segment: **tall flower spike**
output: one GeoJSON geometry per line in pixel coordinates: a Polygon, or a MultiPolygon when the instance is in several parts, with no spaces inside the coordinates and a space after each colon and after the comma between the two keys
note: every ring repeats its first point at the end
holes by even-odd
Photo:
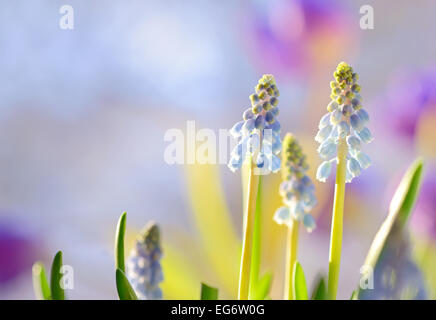
{"type": "Polygon", "coordinates": [[[289,226],[292,219],[302,222],[309,233],[315,228],[315,221],[310,212],[317,203],[314,193],[315,188],[311,180],[306,174],[308,167],[305,154],[304,156],[302,149],[298,142],[292,134],[287,133],[283,141],[282,160],[282,177],[283,181],[280,186],[280,193],[283,199],[284,206],[278,209],[274,216],[274,220],[279,224],[285,224],[289,226]]]}
{"type": "Polygon", "coordinates": [[[259,168],[266,168],[273,172],[277,172],[280,168],[280,160],[277,156],[281,149],[280,130],[280,123],[276,120],[279,110],[277,106],[279,93],[273,75],[263,75],[256,86],[254,94],[250,95],[251,107],[245,110],[243,114],[243,120],[235,124],[229,132],[239,141],[232,152],[228,167],[234,172],[241,167],[247,156],[251,156],[255,165],[259,168]]]}
{"type": "Polygon", "coordinates": [[[361,151],[362,145],[371,142],[373,138],[370,131],[366,126],[369,121],[369,114],[362,108],[360,92],[360,86],[357,84],[358,76],[347,63],[341,62],[334,73],[335,80],[330,83],[332,89],[331,100],[327,107],[328,113],[321,118],[319,125],[319,130],[315,138],[320,144],[318,152],[324,161],[319,167],[317,171],[317,180],[325,182],[331,172],[331,164],[338,161],[337,156],[338,145],[340,139],[345,139],[347,146],[347,155],[346,182],[351,182],[353,178],[359,176],[362,170],[368,168],[371,162],[369,157],[361,151]]]}
{"type": "Polygon", "coordinates": [[[150,222],[138,236],[135,246],[131,252],[127,262],[127,276],[139,299],[146,300],[157,300],[162,299],[162,292],[159,285],[163,280],[163,275],[160,260],[162,253],[160,242],[160,233],[159,228],[154,222],[150,222]]]}

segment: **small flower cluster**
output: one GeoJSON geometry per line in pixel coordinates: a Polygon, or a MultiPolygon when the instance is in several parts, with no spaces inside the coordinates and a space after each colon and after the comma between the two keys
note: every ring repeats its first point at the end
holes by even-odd
{"type": "Polygon", "coordinates": [[[333,162],[337,161],[337,154],[338,144],[342,138],[346,141],[348,148],[347,159],[346,182],[351,182],[353,178],[359,176],[362,169],[366,169],[371,163],[370,158],[360,150],[362,143],[370,143],[373,139],[370,131],[366,126],[369,121],[369,115],[362,107],[361,103],[362,99],[360,95],[360,86],[357,84],[358,76],[348,64],[341,62],[334,73],[335,81],[331,82],[332,93],[331,98],[332,100],[327,107],[328,113],[321,118],[319,125],[319,130],[315,138],[320,144],[318,152],[324,161],[319,167],[317,173],[317,180],[325,182],[331,171],[331,166],[333,162]]]}
{"type": "Polygon", "coordinates": [[[162,254],[160,242],[160,234],[158,226],[152,222],[146,226],[143,232],[141,232],[135,246],[131,252],[127,262],[127,276],[139,299],[146,300],[155,300],[162,299],[162,292],[159,285],[163,280],[163,275],[160,260],[162,254]]]}
{"type": "Polygon", "coordinates": [[[239,140],[232,152],[228,166],[233,172],[240,169],[247,156],[251,157],[258,168],[266,168],[273,172],[277,172],[280,168],[280,160],[277,156],[281,149],[280,130],[280,124],[276,119],[279,113],[278,104],[278,99],[279,93],[273,75],[264,75],[259,81],[255,88],[255,93],[250,96],[251,106],[243,114],[243,120],[235,124],[230,131],[233,137],[239,140]]]}
{"type": "Polygon", "coordinates": [[[292,134],[287,133],[283,141],[282,162],[282,177],[283,181],[280,186],[280,193],[283,198],[284,206],[278,209],[275,214],[274,219],[278,224],[290,224],[292,218],[297,221],[302,221],[307,230],[310,232],[315,228],[315,221],[310,212],[317,202],[314,193],[315,188],[311,180],[306,174],[308,167],[306,157],[303,153],[301,147],[292,134]]]}

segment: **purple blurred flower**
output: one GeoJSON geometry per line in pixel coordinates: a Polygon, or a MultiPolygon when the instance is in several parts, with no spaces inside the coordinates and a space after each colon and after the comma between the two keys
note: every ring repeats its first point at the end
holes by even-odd
{"type": "Polygon", "coordinates": [[[421,234],[429,236],[434,240],[436,240],[436,170],[435,169],[431,170],[427,170],[424,174],[424,179],[421,188],[420,193],[414,213],[412,217],[412,227],[421,234]]]}
{"type": "Polygon", "coordinates": [[[410,74],[405,73],[397,76],[388,87],[386,96],[385,96],[377,102],[375,108],[380,107],[380,109],[385,111],[385,118],[390,120],[382,123],[388,124],[388,128],[401,137],[407,139],[410,143],[414,140],[419,122],[420,118],[423,113],[432,109],[436,112],[436,68],[427,68],[426,70],[410,74]]]}
{"type": "Polygon", "coordinates": [[[22,228],[18,228],[17,225],[4,222],[0,222],[0,284],[6,283],[14,278],[24,271],[30,272],[33,263],[35,259],[36,246],[32,240],[32,238],[22,232],[22,228]]]}
{"type": "Polygon", "coordinates": [[[348,21],[348,17],[343,4],[335,0],[274,0],[262,2],[257,0],[254,6],[248,9],[249,22],[248,29],[250,35],[251,45],[250,51],[261,68],[278,75],[305,75],[309,67],[316,68],[319,63],[328,61],[333,57],[337,60],[338,50],[349,50],[348,42],[355,37],[351,37],[352,26],[348,21]]]}

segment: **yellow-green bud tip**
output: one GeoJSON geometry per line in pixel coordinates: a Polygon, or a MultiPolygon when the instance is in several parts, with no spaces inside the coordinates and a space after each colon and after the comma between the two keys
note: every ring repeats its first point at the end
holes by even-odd
{"type": "Polygon", "coordinates": [[[283,178],[285,181],[291,173],[295,173],[301,170],[305,171],[307,168],[307,164],[305,155],[304,155],[301,147],[294,135],[290,133],[286,133],[286,134],[283,140],[282,147],[282,164],[283,168],[282,173],[283,178]]]}

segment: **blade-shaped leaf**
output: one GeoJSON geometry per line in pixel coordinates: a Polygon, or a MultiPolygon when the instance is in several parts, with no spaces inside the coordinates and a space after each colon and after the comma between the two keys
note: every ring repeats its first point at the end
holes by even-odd
{"type": "Polygon", "coordinates": [[[115,266],[116,268],[121,270],[121,271],[125,272],[124,251],[124,238],[126,227],[126,212],[123,212],[118,221],[116,232],[115,241],[115,266]]]}
{"type": "Polygon", "coordinates": [[[62,272],[61,274],[62,260],[62,252],[58,251],[54,258],[52,265],[51,272],[51,280],[50,282],[52,297],[53,300],[65,300],[65,295],[64,290],[61,286],[62,272]]]}
{"type": "Polygon", "coordinates": [[[350,300],[358,300],[358,294],[357,290],[354,290],[352,293],[351,298],[350,296],[350,300]]]}
{"type": "Polygon", "coordinates": [[[205,283],[201,283],[201,300],[218,300],[218,289],[207,285],[205,283]]]}
{"type": "Polygon", "coordinates": [[[423,169],[423,163],[422,159],[417,159],[409,168],[403,177],[397,189],[391,202],[388,215],[375,237],[372,243],[368,254],[365,261],[365,265],[374,268],[377,261],[389,235],[394,225],[395,224],[402,228],[406,224],[418,195],[423,169]]]}
{"type": "Polygon", "coordinates": [[[33,265],[32,270],[33,286],[35,295],[38,300],[50,300],[51,298],[51,291],[48,283],[44,266],[42,262],[37,262],[33,265]]]}
{"type": "Polygon", "coordinates": [[[124,273],[121,269],[117,268],[116,273],[116,282],[118,294],[120,300],[138,300],[137,296],[130,284],[130,283],[124,273]]]}
{"type": "Polygon", "coordinates": [[[260,278],[257,282],[253,289],[250,293],[250,300],[265,300],[268,296],[271,287],[272,281],[272,272],[268,272],[260,278]]]}
{"type": "Polygon", "coordinates": [[[308,300],[308,295],[306,282],[303,270],[299,262],[297,261],[294,265],[293,271],[294,283],[294,296],[296,300],[308,300]]]}
{"type": "Polygon", "coordinates": [[[325,282],[325,280],[323,276],[320,276],[316,283],[316,286],[315,286],[313,291],[312,292],[311,300],[326,300],[327,298],[327,292],[325,282]]]}
{"type": "MultiPolygon", "coordinates": [[[[420,187],[423,169],[423,161],[419,158],[410,166],[404,175],[396,191],[390,204],[388,215],[373,240],[364,264],[364,273],[361,279],[365,279],[372,276],[370,273],[374,272],[383,253],[388,244],[392,243],[391,247],[395,247],[407,240],[402,238],[404,235],[404,227],[410,216],[413,208],[418,196],[420,187]]],[[[363,291],[359,287],[355,296],[360,298],[363,291]]]]}
{"type": "Polygon", "coordinates": [[[410,215],[418,197],[421,181],[423,169],[423,160],[419,157],[410,167],[406,173],[403,177],[391,201],[389,210],[390,214],[395,213],[397,221],[403,226],[407,221],[410,215]]]}

